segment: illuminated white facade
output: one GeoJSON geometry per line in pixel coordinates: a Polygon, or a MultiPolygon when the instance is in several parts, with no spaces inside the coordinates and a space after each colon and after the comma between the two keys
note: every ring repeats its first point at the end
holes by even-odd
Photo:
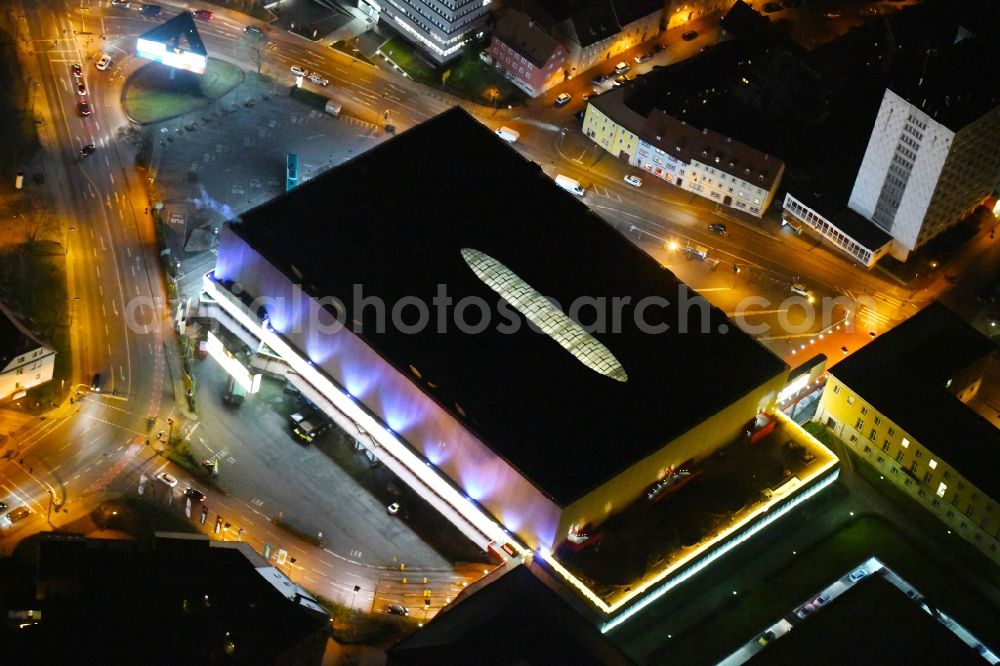
{"type": "MultiPolygon", "coordinates": [[[[442,64],[458,56],[461,47],[480,31],[488,18],[491,4],[490,0],[380,0],[381,17],[405,38],[416,45],[434,64],[442,64]]],[[[387,54],[391,59],[393,54],[387,54]]]]}
{"type": "Polygon", "coordinates": [[[16,315],[16,314],[0,303],[0,343],[3,347],[0,352],[0,399],[16,399],[23,396],[26,390],[44,383],[52,379],[56,352],[54,348],[37,337],[16,315]]]}
{"type": "Polygon", "coordinates": [[[911,252],[962,219],[988,198],[997,180],[1000,167],[1000,105],[964,126],[953,129],[937,121],[915,104],[887,88],[877,115],[869,142],[849,200],[850,207],[893,236],[891,255],[904,261],[911,252]]]}

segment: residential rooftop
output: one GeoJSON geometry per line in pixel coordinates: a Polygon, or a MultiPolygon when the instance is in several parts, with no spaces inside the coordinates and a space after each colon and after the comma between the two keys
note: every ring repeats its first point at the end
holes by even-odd
{"type": "Polygon", "coordinates": [[[6,609],[40,609],[41,621],[14,633],[5,633],[3,663],[18,664],[54,663],[105,664],[320,663],[329,632],[328,614],[302,589],[272,567],[245,543],[210,541],[205,535],[159,533],[152,547],[147,542],[119,539],[92,539],[68,532],[38,534],[20,543],[14,560],[32,568],[11,579],[4,602],[6,609]],[[227,640],[233,645],[227,655],[227,640]]]}
{"type": "Polygon", "coordinates": [[[710,117],[699,112],[706,103],[720,97],[727,98],[729,87],[738,84],[741,68],[749,56],[738,43],[726,42],[706,51],[699,56],[664,67],[656,67],[649,73],[591,99],[590,104],[618,124],[634,132],[645,142],[686,163],[696,160],[769,191],[781,172],[782,160],[741,140],[740,127],[721,117],[710,117]],[[722,133],[723,128],[732,135],[722,133]]]}
{"type": "Polygon", "coordinates": [[[459,331],[453,324],[440,334],[433,325],[408,335],[389,327],[377,333],[374,308],[364,308],[362,340],[546,494],[564,507],[786,370],[784,363],[571,195],[555,185],[548,175],[457,106],[245,214],[231,229],[309,295],[336,297],[353,313],[355,285],[363,285],[364,297],[378,297],[390,305],[415,296],[430,305],[443,284],[455,304],[465,297],[480,297],[493,308],[493,320],[481,333],[459,331]],[[619,320],[582,338],[559,309],[538,301],[538,293],[557,302],[565,312],[582,303],[578,324],[593,323],[592,303],[621,298],[619,320]],[[642,315],[649,324],[667,324],[669,329],[656,332],[635,323],[648,298],[666,298],[670,304],[647,307],[642,315]],[[525,308],[535,325],[557,327],[552,336],[528,329],[525,308]],[[497,330],[508,318],[520,325],[515,332],[497,330]]]}
{"type": "Polygon", "coordinates": [[[33,321],[8,304],[0,302],[0,371],[4,368],[15,358],[29,351],[41,348],[51,348],[44,340],[36,329],[33,321]]]}
{"type": "Polygon", "coordinates": [[[982,491],[995,498],[1000,497],[1000,479],[996,472],[1000,467],[1000,430],[979,415],[949,391],[949,380],[975,362],[996,351],[996,344],[967,324],[941,303],[935,302],[832,367],[830,373],[900,427],[929,451],[943,459],[982,491]]]}
{"type": "Polygon", "coordinates": [[[495,38],[523,56],[537,68],[543,67],[560,47],[559,43],[549,35],[537,24],[524,14],[512,8],[504,12],[499,19],[493,32],[495,38]]]}

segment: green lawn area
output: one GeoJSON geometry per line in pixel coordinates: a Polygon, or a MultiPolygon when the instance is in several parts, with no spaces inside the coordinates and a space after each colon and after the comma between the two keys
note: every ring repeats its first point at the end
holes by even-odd
{"type": "Polygon", "coordinates": [[[209,59],[206,71],[203,75],[172,69],[156,63],[147,64],[132,75],[126,84],[124,103],[127,113],[132,119],[141,124],[155,123],[200,109],[232,90],[245,79],[243,71],[234,65],[219,60],[209,59]]]}
{"type": "Polygon", "coordinates": [[[800,553],[795,560],[756,587],[734,598],[733,603],[676,639],[653,656],[650,663],[716,663],[768,625],[791,612],[795,606],[873,553],[936,604],[988,644],[1000,637],[1000,613],[974,590],[966,588],[949,573],[940,569],[906,541],[887,523],[878,517],[864,516],[854,520],[830,538],[808,552],[800,553]]]}
{"type": "Polygon", "coordinates": [[[523,97],[513,85],[493,68],[480,60],[478,55],[485,45],[482,41],[474,43],[465,48],[457,59],[443,66],[436,68],[415,53],[414,47],[400,37],[396,37],[381,45],[380,50],[413,79],[445,90],[463,98],[485,105],[495,104],[500,107],[519,102],[523,97]]]}
{"type": "Polygon", "coordinates": [[[343,41],[338,41],[331,44],[330,47],[367,64],[374,64],[372,60],[365,55],[365,54],[351,45],[356,42],[346,43],[343,41]]]}

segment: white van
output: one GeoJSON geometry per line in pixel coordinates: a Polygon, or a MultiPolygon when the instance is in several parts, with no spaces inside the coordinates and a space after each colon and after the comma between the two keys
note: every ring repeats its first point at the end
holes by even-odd
{"type": "Polygon", "coordinates": [[[556,184],[569,192],[577,196],[582,197],[585,195],[585,190],[578,181],[561,174],[558,174],[555,179],[556,184]]]}
{"type": "Polygon", "coordinates": [[[496,130],[496,135],[502,139],[508,142],[513,143],[517,141],[519,137],[519,133],[514,130],[504,126],[496,130]]]}
{"type": "Polygon", "coordinates": [[[326,103],[324,108],[325,112],[333,116],[339,116],[342,110],[342,106],[339,104],[329,99],[326,103]]]}

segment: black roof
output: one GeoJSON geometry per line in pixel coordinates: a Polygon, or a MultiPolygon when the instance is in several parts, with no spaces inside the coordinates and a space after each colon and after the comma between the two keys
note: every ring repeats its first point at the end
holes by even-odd
{"type": "Polygon", "coordinates": [[[931,51],[923,58],[911,61],[909,67],[903,68],[890,79],[888,88],[922,110],[937,122],[956,132],[996,107],[1000,104],[1000,87],[994,83],[1000,79],[1000,50],[993,34],[984,38],[969,36],[948,47],[931,51]]]}
{"type": "Polygon", "coordinates": [[[853,664],[939,664],[960,665],[984,664],[983,659],[974,650],[896,587],[879,575],[870,575],[854,585],[804,622],[795,624],[791,630],[756,653],[747,663],[756,666],[807,664],[814,666],[853,664]],[[900,628],[899,636],[887,636],[886,627],[900,628]]]}
{"type": "Polygon", "coordinates": [[[509,7],[498,20],[493,32],[494,38],[506,44],[512,49],[529,60],[536,68],[542,68],[560,47],[560,43],[546,33],[544,29],[523,13],[509,7]]]}
{"type": "MultiPolygon", "coordinates": [[[[311,294],[337,297],[353,312],[352,285],[363,284],[365,296],[380,296],[388,305],[413,295],[431,303],[442,283],[456,303],[465,296],[481,297],[497,311],[498,295],[475,275],[462,257],[462,248],[475,249],[500,261],[536,290],[567,308],[580,298],[631,298],[622,308],[621,332],[593,333],[622,364],[629,379],[623,383],[589,369],[548,336],[528,330],[522,315],[515,315],[520,328],[509,334],[490,324],[483,333],[464,333],[452,326],[440,334],[430,326],[418,333],[375,332],[373,308],[365,309],[363,340],[553,499],[565,506],[785,370],[785,364],[691,291],[673,275],[557,185],[538,166],[523,157],[457,106],[245,214],[232,228],[274,266],[311,294]],[[647,320],[669,323],[666,333],[646,333],[635,324],[636,305],[643,297],[664,297],[671,305],[647,309],[647,320]],[[708,308],[709,330],[700,333],[701,306],[682,313],[677,299],[689,297],[708,308]]],[[[591,321],[590,309],[581,312],[584,325],[591,321]]]]}
{"type": "MultiPolygon", "coordinates": [[[[883,230],[874,223],[848,207],[849,193],[844,193],[838,187],[829,193],[809,187],[799,188],[790,183],[786,183],[791,194],[805,205],[814,210],[859,244],[874,252],[892,241],[892,236],[883,230]]],[[[824,188],[828,182],[814,183],[820,188],[824,188]]]]}
{"type": "Polygon", "coordinates": [[[388,666],[436,664],[583,664],[622,665],[634,663],[615,647],[599,630],[533,574],[525,564],[509,570],[498,569],[463,591],[455,602],[445,608],[424,627],[403,639],[388,651],[388,666]]]}
{"type": "Polygon", "coordinates": [[[831,368],[830,373],[885,415],[929,450],[942,458],[981,490],[994,498],[1000,498],[1000,477],[996,472],[1000,467],[1000,431],[953,395],[946,386],[949,379],[975,362],[996,350],[996,344],[974,329],[939,302],[934,302],[903,323],[869,343],[831,368]]]}
{"type": "Polygon", "coordinates": [[[42,622],[20,631],[4,633],[3,663],[18,664],[78,663],[137,664],[291,663],[288,655],[297,655],[296,664],[320,664],[330,622],[326,613],[309,608],[290,598],[267,579],[267,563],[246,545],[212,543],[205,536],[188,534],[158,538],[152,548],[148,542],[119,539],[88,539],[72,533],[43,533],[21,543],[18,549],[35,568],[18,576],[22,607],[42,610],[42,622]],[[228,637],[234,644],[233,655],[225,655],[223,648],[228,637]]]}
{"type": "Polygon", "coordinates": [[[207,51],[194,22],[193,13],[185,11],[180,13],[175,17],[140,35],[139,38],[163,43],[172,48],[180,48],[199,55],[207,56],[207,51]]]}

